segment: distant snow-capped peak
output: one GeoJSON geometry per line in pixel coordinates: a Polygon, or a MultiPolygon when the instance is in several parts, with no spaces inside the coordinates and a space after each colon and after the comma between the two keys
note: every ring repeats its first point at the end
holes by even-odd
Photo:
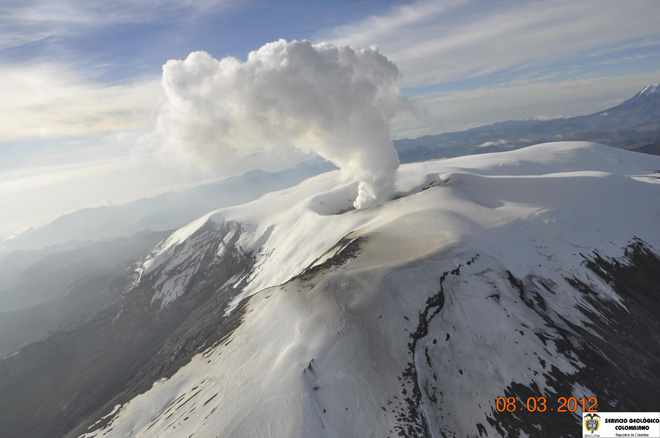
{"type": "Polygon", "coordinates": [[[637,94],[639,95],[643,95],[660,94],[660,84],[653,84],[647,86],[641,91],[637,94]]]}

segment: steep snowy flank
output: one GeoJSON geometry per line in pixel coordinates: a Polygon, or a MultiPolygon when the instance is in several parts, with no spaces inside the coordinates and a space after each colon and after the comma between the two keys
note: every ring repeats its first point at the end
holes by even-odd
{"type": "Polygon", "coordinates": [[[232,240],[232,250],[251,255],[253,262],[248,273],[230,280],[238,292],[229,311],[246,297],[243,321],[223,342],[208,348],[168,379],[163,379],[121,407],[104,424],[89,427],[82,437],[204,437],[208,436],[341,437],[540,436],[573,436],[580,422],[572,413],[523,414],[497,413],[496,397],[547,397],[549,406],[557,408],[557,397],[598,397],[600,410],[640,410],[658,403],[659,379],[652,371],[659,362],[658,286],[660,263],[660,159],[589,143],[546,143],[515,151],[402,166],[397,179],[398,198],[388,203],[361,211],[350,209],[358,189],[354,182],[342,182],[340,172],[321,175],[292,188],[242,206],[218,210],[178,231],[154,250],[138,269],[141,281],[156,282],[154,299],[165,307],[185,298],[185,283],[195,272],[204,238],[201,229],[222,227],[224,234],[203,252],[218,258],[228,257],[222,242],[232,240]],[[646,330],[645,339],[635,337],[637,330],[646,330]],[[634,351],[636,362],[623,360],[634,351]]]}
{"type": "MultiPolygon", "coordinates": [[[[251,203],[210,213],[175,232],[172,236],[156,248],[138,270],[138,274],[148,274],[159,268],[169,273],[194,256],[194,248],[205,239],[198,236],[194,242],[186,241],[206,223],[240,222],[242,230],[237,243],[245,253],[253,253],[256,259],[255,266],[242,293],[234,301],[233,307],[244,297],[268,287],[283,283],[301,272],[346,235],[371,223],[381,224],[407,212],[408,205],[393,209],[385,216],[379,208],[350,212],[357,190],[357,183],[342,183],[340,172],[332,172],[311,179],[294,188],[270,194],[251,203]]],[[[618,186],[616,178],[606,172],[653,182],[657,176],[641,155],[631,162],[629,156],[605,147],[605,158],[595,152],[604,147],[586,143],[568,142],[535,146],[518,152],[464,157],[432,163],[421,163],[405,166],[398,174],[398,184],[401,197],[420,190],[425,184],[453,180],[451,187],[460,187],[463,193],[489,204],[493,196],[503,192],[521,208],[512,210],[505,220],[523,213],[529,207],[528,215],[545,208],[534,199],[550,178],[561,178],[556,184],[562,187],[545,203],[561,205],[561,209],[572,209],[576,203],[592,202],[581,198],[572,199],[571,187],[584,183],[618,186]],[[491,191],[496,185],[499,189],[496,194],[491,191]]],[[[166,305],[181,294],[182,286],[195,266],[190,266],[177,274],[154,298],[166,305]]],[[[462,212],[464,206],[461,202],[442,206],[445,211],[462,212]]],[[[598,218],[618,224],[621,219],[609,212],[598,218]]],[[[593,223],[595,216],[586,211],[584,219],[593,223]]],[[[468,215],[467,219],[482,221],[480,216],[473,218],[468,215]]]]}
{"type": "Polygon", "coordinates": [[[660,84],[651,84],[653,85],[649,85],[639,92],[639,95],[641,95],[660,94],[660,84]]]}

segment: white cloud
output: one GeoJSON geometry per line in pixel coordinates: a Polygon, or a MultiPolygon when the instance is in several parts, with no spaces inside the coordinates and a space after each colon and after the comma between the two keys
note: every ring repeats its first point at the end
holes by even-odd
{"type": "Polygon", "coordinates": [[[394,174],[399,164],[397,154],[390,139],[390,121],[397,112],[413,110],[412,106],[399,91],[397,85],[399,74],[397,67],[375,49],[359,50],[327,44],[313,45],[308,41],[290,41],[278,40],[250,53],[245,63],[230,57],[218,61],[204,52],[193,52],[183,61],[169,60],[163,68],[163,86],[167,99],[158,120],[158,133],[165,146],[204,163],[212,164],[261,151],[265,148],[292,144],[302,150],[315,152],[338,166],[362,183],[356,206],[361,207],[389,196],[393,189],[394,174]]]}
{"type": "Polygon", "coordinates": [[[37,188],[44,188],[49,186],[67,181],[76,180],[91,176],[101,176],[119,169],[125,167],[125,162],[119,159],[105,161],[95,162],[74,163],[69,165],[45,166],[26,168],[0,173],[0,193],[12,192],[26,189],[37,188]]]}
{"type": "Polygon", "coordinates": [[[93,82],[63,66],[51,64],[47,65],[15,66],[0,66],[0,112],[3,116],[0,120],[0,142],[57,137],[95,135],[111,131],[140,130],[152,129],[154,119],[153,112],[157,106],[162,95],[157,79],[142,81],[127,85],[106,85],[93,82]]]}
{"type": "Polygon", "coordinates": [[[234,0],[161,0],[157,1],[145,0],[84,1],[74,0],[24,0],[19,2],[0,2],[0,28],[4,29],[0,36],[0,49],[21,46],[48,38],[79,34],[96,28],[121,24],[172,23],[210,13],[220,13],[238,2],[234,0]]]}
{"type": "Polygon", "coordinates": [[[485,142],[481,144],[477,145],[477,147],[482,147],[501,146],[505,146],[509,144],[509,140],[502,139],[494,142],[492,141],[485,142]]]}
{"type": "Polygon", "coordinates": [[[550,64],[565,56],[576,56],[586,51],[596,52],[612,45],[635,44],[652,45],[657,43],[657,24],[660,20],[660,9],[655,1],[639,0],[624,2],[613,0],[498,2],[479,0],[449,2],[431,1],[419,1],[410,5],[396,7],[387,15],[369,18],[359,22],[337,28],[318,36],[337,44],[350,44],[356,47],[366,47],[376,43],[404,72],[402,87],[421,86],[478,77],[508,69],[550,64]]]}
{"type": "Polygon", "coordinates": [[[613,53],[634,49],[643,49],[660,45],[660,37],[654,35],[640,40],[629,42],[622,44],[618,44],[599,49],[589,54],[589,56],[593,57],[597,57],[613,53]]]}
{"type": "Polygon", "coordinates": [[[634,55],[630,56],[626,56],[619,58],[614,58],[594,63],[596,65],[611,65],[623,63],[628,63],[637,61],[648,58],[660,56],[660,53],[645,53],[647,54],[634,55]]]}

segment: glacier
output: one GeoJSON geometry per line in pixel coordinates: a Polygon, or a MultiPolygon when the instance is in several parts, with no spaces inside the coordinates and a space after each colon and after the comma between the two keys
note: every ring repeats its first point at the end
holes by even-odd
{"type": "Polygon", "coordinates": [[[202,320],[212,311],[224,316],[212,320],[213,342],[203,342],[202,334],[180,338],[170,350],[162,350],[150,363],[169,357],[173,363],[164,372],[137,373],[135,389],[112,397],[85,415],[66,437],[381,437],[574,436],[580,426],[580,413],[497,412],[497,397],[545,397],[556,410],[558,397],[597,397],[600,410],[643,410],[657,406],[660,382],[654,370],[660,363],[658,312],[660,308],[660,158],[583,142],[557,142],[513,151],[402,165],[397,174],[395,197],[388,202],[358,211],[352,207],[359,186],[336,170],[243,205],[213,211],[175,232],[134,265],[119,298],[107,312],[115,330],[137,315],[159,321],[184,315],[196,300],[205,300],[190,318],[202,320]],[[174,354],[187,349],[191,350],[184,361],[174,354]]]}
{"type": "MultiPolygon", "coordinates": [[[[225,311],[230,314],[241,302],[245,309],[241,324],[222,342],[201,352],[169,378],[157,380],[150,389],[121,406],[103,427],[88,429],[81,437],[163,437],[228,436],[237,437],[534,436],[534,430],[559,431],[552,436],[564,436],[571,421],[579,428],[578,413],[553,414],[562,420],[527,414],[526,433],[517,414],[496,412],[495,401],[499,396],[594,397],[617,404],[617,394],[607,394],[583,374],[593,365],[595,351],[607,359],[607,349],[585,352],[587,343],[607,342],[608,330],[620,329],[611,316],[635,319],[629,298],[620,294],[606,275],[597,275],[608,260],[625,260],[634,246],[646,248],[657,261],[660,238],[660,159],[590,143],[569,142],[543,144],[511,152],[464,157],[401,166],[397,180],[398,195],[388,203],[359,211],[349,208],[358,188],[354,182],[343,182],[339,171],[325,174],[248,204],[215,211],[179,230],[148,256],[137,270],[144,274],[158,269],[170,282],[186,281],[195,268],[174,269],[196,257],[200,228],[207,224],[234,224],[229,235],[244,254],[252,254],[253,265],[237,283],[237,293],[225,311]]],[[[166,307],[186,295],[166,296],[159,292],[153,297],[166,307]]],[[[647,292],[657,301],[657,283],[647,292]]],[[[215,257],[225,255],[220,239],[215,257]]]]}

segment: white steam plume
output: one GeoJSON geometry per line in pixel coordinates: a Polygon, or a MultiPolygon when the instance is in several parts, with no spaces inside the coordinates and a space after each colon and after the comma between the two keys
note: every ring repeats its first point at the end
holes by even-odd
{"type": "Polygon", "coordinates": [[[398,156],[390,139],[390,121],[398,111],[413,111],[412,105],[399,91],[397,84],[400,75],[397,67],[375,48],[360,50],[323,43],[314,45],[308,41],[291,41],[278,40],[250,53],[245,63],[229,56],[218,61],[205,52],[193,52],[184,60],[170,60],[163,67],[162,85],[167,99],[159,115],[157,131],[164,145],[179,150],[200,161],[213,163],[229,158],[251,154],[268,147],[292,144],[305,151],[314,151],[360,181],[355,207],[362,208],[386,199],[393,193],[394,177],[399,164],[398,156]]]}

